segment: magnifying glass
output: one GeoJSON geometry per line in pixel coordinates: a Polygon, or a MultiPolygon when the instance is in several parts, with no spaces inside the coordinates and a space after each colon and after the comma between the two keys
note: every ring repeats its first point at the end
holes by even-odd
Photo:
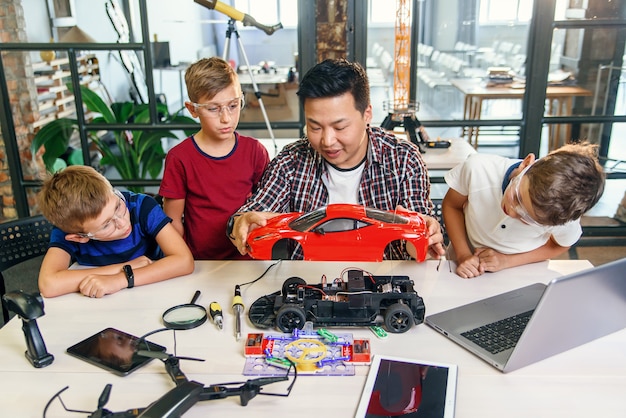
{"type": "Polygon", "coordinates": [[[185,330],[195,328],[206,322],[207,318],[207,312],[204,307],[195,303],[200,295],[200,291],[198,289],[195,293],[190,303],[175,306],[168,309],[163,313],[162,319],[166,328],[176,330],[185,330]]]}

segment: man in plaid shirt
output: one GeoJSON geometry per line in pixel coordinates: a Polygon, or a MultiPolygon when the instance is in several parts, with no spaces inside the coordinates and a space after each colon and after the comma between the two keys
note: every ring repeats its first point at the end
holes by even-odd
{"type": "MultiPolygon", "coordinates": [[[[333,203],[356,203],[383,210],[394,210],[398,205],[425,215],[430,234],[429,243],[430,254],[437,258],[444,254],[440,224],[433,216],[433,205],[430,199],[430,184],[426,168],[417,146],[409,141],[401,140],[379,128],[370,127],[372,116],[367,75],[361,64],[340,59],[325,61],[314,66],[302,79],[297,93],[304,110],[306,122],[306,137],[284,147],[269,164],[257,188],[242,207],[229,220],[227,233],[242,255],[247,252],[246,239],[250,230],[265,225],[266,221],[278,213],[297,212],[308,212],[333,203]]],[[[412,245],[396,245],[384,257],[388,259],[408,259],[415,255],[412,245]]],[[[301,259],[301,253],[295,250],[292,259],[301,259]]]]}

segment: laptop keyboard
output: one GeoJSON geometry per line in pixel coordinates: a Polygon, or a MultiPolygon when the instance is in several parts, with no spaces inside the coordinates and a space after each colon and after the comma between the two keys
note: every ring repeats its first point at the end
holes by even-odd
{"type": "Polygon", "coordinates": [[[515,346],[532,315],[533,310],[482,326],[476,328],[462,333],[461,335],[486,350],[493,354],[506,350],[515,346]]]}

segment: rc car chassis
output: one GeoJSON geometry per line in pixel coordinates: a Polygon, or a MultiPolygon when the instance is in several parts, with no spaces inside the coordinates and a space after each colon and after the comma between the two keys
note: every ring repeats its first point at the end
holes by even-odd
{"type": "Polygon", "coordinates": [[[264,329],[276,326],[282,332],[291,332],[295,329],[302,329],[306,321],[310,321],[317,327],[338,326],[370,326],[384,323],[386,330],[392,333],[402,333],[408,331],[412,326],[424,322],[425,307],[422,299],[413,288],[413,281],[407,276],[374,276],[360,270],[347,270],[348,281],[338,278],[329,283],[323,278],[321,283],[311,285],[299,277],[292,277],[287,279],[280,290],[260,298],[252,304],[249,310],[249,319],[256,327],[264,329]]]}

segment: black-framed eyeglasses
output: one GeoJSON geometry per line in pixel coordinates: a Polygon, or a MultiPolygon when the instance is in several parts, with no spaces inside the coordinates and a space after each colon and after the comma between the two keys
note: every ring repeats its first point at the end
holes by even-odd
{"type": "Polygon", "coordinates": [[[96,240],[105,239],[111,236],[117,230],[119,221],[123,221],[127,211],[126,199],[122,193],[117,189],[113,189],[113,193],[119,198],[115,208],[114,215],[108,220],[105,223],[98,231],[85,233],[76,233],[81,237],[96,240]]]}

